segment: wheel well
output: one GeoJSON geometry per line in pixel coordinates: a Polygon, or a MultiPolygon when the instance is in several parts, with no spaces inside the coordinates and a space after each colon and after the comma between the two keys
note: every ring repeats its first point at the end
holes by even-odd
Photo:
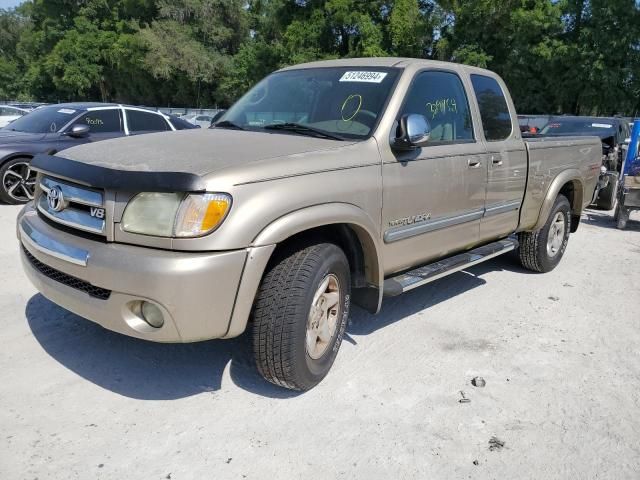
{"type": "Polygon", "coordinates": [[[366,276],[365,257],[364,250],[357,233],[350,225],[344,224],[336,224],[318,227],[298,233],[279,243],[276,250],[286,248],[293,243],[297,243],[303,240],[307,241],[311,238],[316,241],[325,241],[336,244],[343,250],[349,262],[353,288],[357,288],[367,286],[366,276]]]}
{"type": "Polygon", "coordinates": [[[4,158],[0,161],[0,165],[4,165],[5,163],[14,159],[19,158],[32,159],[33,155],[22,153],[16,153],[8,156],[4,158]]]}
{"type": "Polygon", "coordinates": [[[303,241],[307,242],[311,239],[316,242],[325,241],[336,244],[343,250],[349,262],[352,284],[352,302],[372,313],[376,313],[380,306],[380,287],[383,280],[380,276],[378,254],[374,241],[366,231],[357,225],[349,224],[332,224],[309,229],[294,235],[279,243],[271,258],[277,258],[277,252],[281,249],[289,248],[293,244],[303,241]]]}
{"type": "Polygon", "coordinates": [[[572,213],[571,217],[571,233],[575,233],[577,230],[580,223],[582,206],[582,190],[580,185],[575,180],[565,183],[559,192],[559,195],[563,195],[568,199],[572,213]]]}

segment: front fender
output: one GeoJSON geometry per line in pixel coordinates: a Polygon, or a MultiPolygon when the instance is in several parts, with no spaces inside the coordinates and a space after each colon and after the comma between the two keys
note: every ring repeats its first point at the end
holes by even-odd
{"type": "Polygon", "coordinates": [[[33,158],[33,153],[21,151],[0,151],[0,164],[4,164],[6,162],[15,158],[33,158]]]}
{"type": "Polygon", "coordinates": [[[362,247],[365,259],[365,275],[373,290],[378,292],[377,306],[379,310],[382,299],[382,287],[384,276],[376,226],[370,217],[361,209],[354,205],[345,203],[331,203],[307,207],[282,216],[267,226],[256,236],[248,250],[248,255],[228,331],[225,338],[231,338],[239,335],[245,330],[255,296],[268,262],[277,245],[297,234],[316,228],[330,225],[345,224],[354,229],[362,247]]]}
{"type": "Polygon", "coordinates": [[[568,169],[560,173],[552,182],[546,193],[539,212],[538,219],[535,225],[531,230],[534,231],[541,229],[546,222],[557,197],[564,186],[569,183],[573,183],[574,193],[574,199],[572,209],[572,215],[578,215],[582,214],[584,193],[584,185],[581,172],[576,169],[568,169]]]}
{"type": "Polygon", "coordinates": [[[354,205],[346,203],[329,203],[307,207],[294,211],[279,218],[263,229],[252,242],[252,246],[265,246],[280,243],[297,234],[311,229],[330,225],[345,224],[353,228],[359,239],[363,249],[367,266],[366,275],[368,282],[376,286],[381,286],[383,282],[382,262],[380,256],[381,251],[378,230],[374,222],[365,211],[354,205]]]}

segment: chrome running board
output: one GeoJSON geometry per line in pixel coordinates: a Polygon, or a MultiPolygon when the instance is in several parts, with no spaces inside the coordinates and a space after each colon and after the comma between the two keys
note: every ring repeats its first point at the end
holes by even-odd
{"type": "Polygon", "coordinates": [[[434,281],[456,272],[460,271],[514,250],[519,246],[518,241],[513,237],[496,242],[426,265],[394,277],[385,280],[384,285],[384,297],[390,297],[396,296],[434,281]]]}

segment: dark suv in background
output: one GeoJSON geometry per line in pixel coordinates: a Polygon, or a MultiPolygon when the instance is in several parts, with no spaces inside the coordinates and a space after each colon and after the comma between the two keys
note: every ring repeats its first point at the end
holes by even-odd
{"type": "Polygon", "coordinates": [[[29,167],[29,163],[35,154],[51,154],[80,144],[125,136],[156,132],[199,128],[175,116],[139,107],[99,103],[69,103],[40,107],[16,120],[0,130],[0,177],[2,181],[0,188],[0,200],[12,204],[25,203],[33,198],[36,174],[29,167]]]}

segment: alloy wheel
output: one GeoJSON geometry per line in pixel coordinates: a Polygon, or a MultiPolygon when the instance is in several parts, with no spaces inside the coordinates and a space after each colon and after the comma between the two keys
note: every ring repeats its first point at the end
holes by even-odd
{"type": "Polygon", "coordinates": [[[566,221],[563,212],[558,212],[550,226],[547,242],[547,254],[552,258],[556,256],[560,251],[564,240],[566,229],[566,221]]]}
{"type": "Polygon", "coordinates": [[[307,353],[312,359],[316,360],[322,357],[326,352],[330,345],[337,328],[340,308],[339,309],[340,297],[340,287],[337,276],[329,273],[320,284],[314,296],[311,307],[307,323],[306,336],[306,349],[307,353]]]}
{"type": "Polygon", "coordinates": [[[36,172],[31,170],[28,162],[17,162],[8,167],[3,176],[3,187],[9,196],[13,199],[19,202],[25,202],[33,199],[34,195],[36,179],[36,172]]]}

